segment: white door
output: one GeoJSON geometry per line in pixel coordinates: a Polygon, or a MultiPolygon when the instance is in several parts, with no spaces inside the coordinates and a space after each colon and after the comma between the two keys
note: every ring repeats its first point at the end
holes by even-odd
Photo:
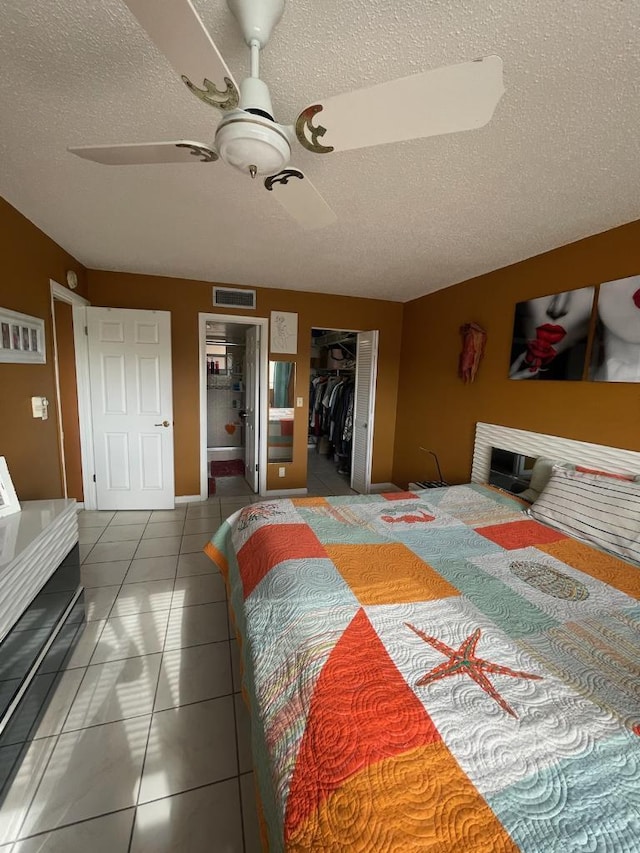
{"type": "Polygon", "coordinates": [[[357,333],[357,351],[354,406],[351,478],[351,488],[362,494],[368,494],[370,490],[374,424],[375,398],[378,346],[378,330],[357,333]]]}
{"type": "Polygon", "coordinates": [[[170,312],[87,307],[87,326],[97,508],[101,510],[165,509],[174,507],[174,476],[170,312]]]}
{"type": "Polygon", "coordinates": [[[245,479],[254,492],[258,492],[259,486],[258,464],[259,454],[259,438],[258,397],[260,353],[260,326],[253,326],[248,329],[246,334],[245,405],[246,412],[245,423],[245,479]]]}

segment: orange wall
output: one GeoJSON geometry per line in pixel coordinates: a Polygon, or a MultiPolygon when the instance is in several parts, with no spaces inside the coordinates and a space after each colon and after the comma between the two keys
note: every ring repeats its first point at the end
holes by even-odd
{"type": "MultiPolygon", "coordinates": [[[[298,354],[294,356],[275,356],[296,361],[296,396],[304,397],[304,407],[296,410],[295,418],[293,463],[285,464],[286,478],[277,478],[277,464],[268,467],[268,488],[301,488],[306,486],[307,428],[311,327],[368,330],[380,330],[380,342],[372,476],[373,482],[390,482],[393,456],[397,386],[401,339],[402,304],[393,302],[283,290],[257,288],[257,311],[221,310],[217,313],[268,317],[271,310],[298,312],[298,354]]],[[[167,310],[171,311],[174,408],[175,481],[177,495],[192,495],[200,492],[199,449],[199,371],[198,312],[214,313],[211,283],[161,277],[97,271],[88,271],[89,299],[96,306],[167,310]]]]}
{"type": "Polygon", "coordinates": [[[0,198],[0,254],[3,270],[0,280],[0,306],[45,319],[46,364],[0,364],[0,454],[6,457],[10,474],[20,500],[60,497],[63,493],[55,401],[55,384],[52,337],[52,324],[49,279],[65,284],[67,270],[72,269],[78,273],[80,284],[77,293],[86,295],[84,268],[73,258],[4,200],[0,198]],[[32,418],[31,396],[45,396],[50,400],[49,418],[46,422],[32,418]]]}
{"type": "Polygon", "coordinates": [[[440,291],[405,304],[393,474],[395,482],[403,485],[414,479],[433,479],[437,475],[428,456],[417,449],[421,446],[437,451],[445,478],[452,482],[469,481],[475,424],[482,421],[640,451],[640,384],[624,383],[517,381],[508,379],[514,308],[518,301],[640,274],[640,220],[440,291]],[[480,324],[488,333],[486,352],[474,384],[464,385],[456,374],[461,346],[459,327],[472,320],[480,324]]]}

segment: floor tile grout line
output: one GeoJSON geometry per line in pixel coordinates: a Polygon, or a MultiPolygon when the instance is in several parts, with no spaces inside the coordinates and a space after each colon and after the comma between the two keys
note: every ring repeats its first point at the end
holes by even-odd
{"type": "MultiPolygon", "coordinates": [[[[241,783],[240,782],[240,756],[238,726],[238,717],[236,709],[235,691],[232,695],[232,704],[234,723],[236,754],[236,758],[238,773],[238,793],[240,808],[240,813],[242,840],[243,851],[246,853],[246,844],[245,831],[244,812],[241,783]]],[[[234,688],[233,669],[233,657],[231,643],[231,639],[228,640],[228,648],[232,689],[234,688]]],[[[227,612],[227,621],[229,624],[229,615],[227,612]]],[[[227,608],[230,604],[227,600],[227,608]]],[[[230,627],[228,624],[228,632],[230,627]]]]}
{"type": "Polygon", "coordinates": [[[104,664],[113,663],[130,660],[134,660],[152,655],[161,654],[168,652],[180,651],[184,649],[216,644],[229,641],[229,637],[219,640],[209,641],[189,644],[189,645],[166,649],[163,648],[161,651],[150,652],[145,654],[136,655],[120,658],[120,657],[104,661],[101,661],[71,668],[72,669],[86,669],[93,666],[99,666],[104,664]]]}
{"type": "MultiPolygon", "coordinates": [[[[132,558],[126,571],[124,575],[118,591],[115,597],[112,605],[105,620],[105,624],[101,633],[95,645],[91,656],[89,660],[89,665],[91,665],[92,658],[95,653],[97,647],[107,622],[111,618],[117,618],[111,616],[112,613],[119,595],[122,591],[122,589],[125,585],[125,580],[133,562],[133,558],[132,558]]],[[[168,619],[167,621],[167,626],[165,629],[165,643],[166,641],[166,631],[168,627],[168,619]]],[[[178,560],[176,560],[176,565],[175,572],[177,575],[177,566],[178,560]]],[[[113,519],[115,519],[116,515],[114,513],[113,519]]],[[[175,574],[174,576],[174,587],[175,585],[175,574]]],[[[140,657],[143,655],[135,656],[136,657],[140,657]]],[[[173,587],[172,589],[172,597],[173,595],[173,587]]],[[[141,541],[142,536],[141,534],[140,541],[141,541]]],[[[163,644],[163,650],[164,648],[164,642],[163,644]]],[[[144,533],[144,529],[142,532],[144,533]]],[[[146,530],[146,524],[145,527],[146,530]]]]}
{"type": "MultiPolygon", "coordinates": [[[[138,805],[132,805],[124,808],[111,810],[98,815],[95,815],[47,829],[37,833],[20,837],[16,837],[14,841],[7,842],[9,846],[16,843],[47,835],[58,830],[64,829],[82,824],[105,817],[116,814],[132,811],[137,811],[138,805]]],[[[253,772],[253,770],[245,773],[227,776],[218,780],[187,788],[183,790],[161,797],[157,797],[139,804],[139,806],[143,806],[162,801],[162,800],[210,787],[227,782],[231,782],[253,772]]],[[[135,814],[132,824],[132,833],[135,826],[135,814]]]]}
{"type": "MultiPolygon", "coordinates": [[[[65,716],[61,730],[55,734],[34,738],[30,741],[25,741],[24,744],[28,746],[31,742],[45,740],[51,737],[57,737],[64,734],[76,733],[83,731],[130,720],[153,716],[153,714],[162,712],[191,706],[225,698],[233,698],[236,694],[241,695],[239,691],[233,690],[233,681],[231,685],[232,691],[205,698],[170,706],[159,710],[133,714],[126,716],[72,728],[64,731],[64,725],[68,719],[71,708],[71,704],[65,716]]],[[[110,663],[122,662],[124,660],[138,659],[142,657],[148,657],[163,656],[165,652],[155,652],[148,655],[142,655],[135,658],[120,659],[117,661],[108,661],[104,663],[90,665],[84,668],[87,670],[91,667],[99,666],[103,666],[110,663]]],[[[77,697],[78,692],[86,674],[86,671],[74,695],[74,702],[77,697]]],[[[154,693],[153,705],[157,700],[157,689],[159,682],[159,676],[154,693]]],[[[200,645],[215,645],[219,643],[229,643],[229,640],[224,640],[217,643],[205,644],[200,645]]],[[[168,652],[175,651],[180,651],[180,649],[175,650],[169,649],[168,652]]],[[[187,647],[188,648],[195,648],[195,646],[187,647]]]]}
{"type": "MultiPolygon", "coordinates": [[[[135,830],[137,815],[137,803],[133,805],[133,818],[131,822],[131,826],[126,851],[127,849],[127,853],[131,852],[135,830]]],[[[152,724],[150,722],[149,731],[152,724]]],[[[148,742],[149,734],[147,737],[147,744],[148,742]]],[[[145,758],[146,756],[146,746],[145,748],[145,758]]],[[[141,776],[140,781],[141,785],[142,778],[141,776]]],[[[139,790],[138,793],[139,796],[139,790]]]]}
{"type": "MultiPolygon", "coordinates": [[[[39,779],[29,800],[28,806],[24,811],[22,818],[20,820],[13,838],[8,843],[13,844],[20,839],[20,833],[27,819],[50,764],[60,738],[60,733],[53,736],[55,740],[39,779]]],[[[13,765],[18,768],[18,772],[22,764],[23,760],[34,741],[29,743],[25,742],[23,750],[22,749],[18,756],[19,765],[13,765]]]]}
{"type": "MultiPolygon", "coordinates": [[[[85,616],[85,620],[79,624],[86,626],[95,622],[105,622],[99,632],[95,642],[94,649],[91,654],[87,663],[78,667],[68,667],[67,662],[71,660],[75,647],[70,649],[65,656],[62,662],[62,667],[64,671],[71,669],[86,668],[89,664],[95,650],[95,648],[99,643],[106,626],[107,619],[101,620],[92,620],[92,623],[88,623],[85,616]]],[[[79,635],[79,630],[74,637],[74,639],[79,635]]]]}
{"type": "MultiPolygon", "coordinates": [[[[240,779],[241,771],[238,726],[238,717],[236,708],[233,657],[231,641],[232,637],[229,637],[228,644],[228,649],[231,681],[232,691],[233,691],[231,700],[233,713],[236,751],[236,759],[238,774],[238,781],[237,781],[240,810],[240,816],[242,839],[242,845],[244,853],[246,853],[246,841],[245,832],[244,809],[241,784],[240,779]]],[[[226,606],[227,626],[227,633],[230,634],[231,630],[231,619],[230,612],[231,603],[225,595],[226,606]]]]}
{"type": "MultiPolygon", "coordinates": [[[[213,604],[223,603],[225,599],[218,599],[216,600],[206,601],[189,604],[174,605],[164,606],[147,610],[136,610],[129,613],[124,613],[107,617],[110,618],[124,618],[146,614],[163,612],[167,610],[174,611],[213,604]]],[[[140,584],[147,583],[152,583],[159,582],[165,579],[160,579],[157,581],[151,581],[135,582],[140,584]]],[[[123,584],[123,587],[131,587],[136,585],[133,582],[128,584],[123,584]]],[[[185,576],[188,577],[205,577],[205,575],[197,575],[195,576],[185,576]]],[[[174,581],[174,593],[175,591],[175,581],[177,577],[174,581]]],[[[171,580],[169,577],[165,580],[171,580]]]]}
{"type": "MultiPolygon", "coordinates": [[[[124,580],[119,583],[115,582],[92,586],[83,585],[85,589],[102,589],[117,586],[128,586],[133,584],[151,582],[155,580],[161,580],[170,579],[170,575],[168,578],[151,578],[147,580],[139,581],[131,581],[127,582],[124,580]]],[[[82,567],[86,566],[90,567],[101,566],[106,566],[113,562],[127,562],[125,561],[110,561],[105,563],[93,564],[82,564],[82,567]]],[[[178,577],[193,577],[207,575],[209,572],[200,572],[200,573],[176,575],[178,577]]],[[[200,552],[184,552],[186,553],[175,555],[170,555],[178,558],[178,564],[181,557],[189,556],[200,552]]],[[[125,578],[130,568],[130,564],[125,571],[125,578]]],[[[180,568],[177,565],[176,572],[180,568]]],[[[212,571],[216,568],[212,566],[212,571]]]]}
{"type": "Polygon", "coordinates": [[[125,812],[134,810],[136,806],[129,806],[124,808],[111,810],[102,814],[85,818],[75,821],[57,826],[53,828],[43,830],[40,832],[18,838],[13,843],[21,842],[46,836],[53,832],[71,827],[76,826],[104,817],[125,812]]]}
{"type": "Polygon", "coordinates": [[[244,811],[244,807],[242,793],[241,774],[239,773],[237,777],[238,798],[239,802],[241,831],[242,841],[242,850],[246,853],[247,849],[246,844],[245,828],[244,811]]]}
{"type": "MultiPolygon", "coordinates": [[[[143,758],[140,768],[139,780],[135,797],[135,812],[132,824],[131,833],[127,850],[130,852],[136,825],[139,801],[146,762],[154,715],[154,710],[157,699],[158,688],[161,675],[168,632],[170,619],[170,614],[165,627],[164,639],[162,645],[161,658],[151,708],[151,713],[145,746],[143,758]]],[[[175,583],[177,575],[177,565],[178,561],[176,559],[176,572],[174,576],[174,581],[172,589],[172,599],[175,588],[175,583]]]]}
{"type": "MultiPolygon", "coordinates": [[[[138,713],[116,719],[112,719],[72,728],[65,731],[61,730],[58,735],[74,734],[98,728],[102,726],[111,725],[124,722],[131,720],[142,719],[146,717],[151,717],[151,712],[145,713],[138,713]]],[[[68,712],[65,718],[65,723],[68,718],[68,712]]],[[[43,739],[42,737],[37,740],[43,739]]]]}
{"type": "MultiPolygon", "coordinates": [[[[71,701],[68,707],[58,733],[57,732],[58,737],[64,733],[64,726],[68,718],[71,708],[78,696],[79,691],[86,676],[89,667],[88,665],[83,668],[84,670],[82,676],[79,680],[71,701]]],[[[61,677],[64,674],[74,670],[65,670],[60,673],[61,677]]],[[[34,740],[39,740],[42,738],[34,738],[34,740]]],[[[81,667],[76,668],[81,670],[81,667]]]]}

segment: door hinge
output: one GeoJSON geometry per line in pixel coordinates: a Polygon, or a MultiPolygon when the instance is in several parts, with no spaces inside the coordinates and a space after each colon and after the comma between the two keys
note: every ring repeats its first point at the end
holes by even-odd
{"type": "Polygon", "coordinates": [[[85,336],[88,336],[88,328],[85,324],[84,330],[85,336]]]}
{"type": "Polygon", "coordinates": [[[93,481],[95,484],[96,480],[96,476],[94,473],[93,477],[93,481]]]}
{"type": "Polygon", "coordinates": [[[259,468],[259,466],[257,462],[255,465],[255,471],[258,472],[259,468]]]}

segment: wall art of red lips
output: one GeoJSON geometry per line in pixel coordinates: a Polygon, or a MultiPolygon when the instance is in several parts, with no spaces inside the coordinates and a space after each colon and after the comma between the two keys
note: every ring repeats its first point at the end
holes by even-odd
{"type": "Polygon", "coordinates": [[[527,353],[525,357],[525,362],[528,366],[531,373],[536,372],[549,363],[556,357],[557,353],[553,345],[559,343],[566,335],[566,331],[562,326],[549,324],[545,324],[536,328],[536,339],[527,342],[527,353]]]}

